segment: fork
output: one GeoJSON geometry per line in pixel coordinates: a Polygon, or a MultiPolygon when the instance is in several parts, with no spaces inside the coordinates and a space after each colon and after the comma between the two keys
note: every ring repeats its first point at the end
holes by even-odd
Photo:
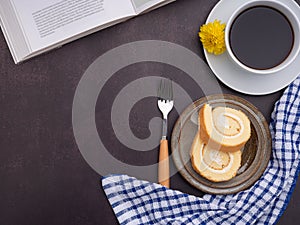
{"type": "Polygon", "coordinates": [[[160,184],[164,186],[169,188],[170,186],[169,175],[169,154],[168,150],[167,131],[167,118],[170,111],[172,110],[174,102],[173,99],[173,94],[172,81],[168,79],[162,79],[160,85],[158,89],[158,107],[162,113],[163,117],[162,134],[162,138],[160,142],[159,160],[158,169],[158,180],[160,184]]]}

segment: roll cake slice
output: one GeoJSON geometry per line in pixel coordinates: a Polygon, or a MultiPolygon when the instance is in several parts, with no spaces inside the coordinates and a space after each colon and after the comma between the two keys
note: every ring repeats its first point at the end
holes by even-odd
{"type": "Polygon", "coordinates": [[[236,176],[237,172],[241,165],[241,156],[242,154],[240,150],[233,152],[225,152],[217,150],[207,145],[201,140],[199,132],[196,133],[190,152],[191,156],[191,163],[194,170],[198,173],[205,178],[214,182],[218,182],[227,181],[231,179],[236,176]]]}
{"type": "Polygon", "coordinates": [[[199,111],[199,124],[200,136],[204,143],[210,146],[211,148],[227,152],[231,152],[238,151],[242,148],[249,139],[251,134],[250,122],[248,118],[242,111],[226,107],[217,107],[213,109],[209,104],[205,104],[199,111]]]}

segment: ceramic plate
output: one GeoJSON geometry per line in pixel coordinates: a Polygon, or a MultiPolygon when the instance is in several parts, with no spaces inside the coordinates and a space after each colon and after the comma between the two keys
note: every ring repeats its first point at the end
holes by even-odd
{"type": "Polygon", "coordinates": [[[171,142],[171,146],[174,163],[181,174],[190,184],[204,192],[214,194],[230,194],[238,192],[247,188],[254,184],[263,173],[269,161],[271,150],[271,138],[267,122],[261,112],[259,112],[257,108],[245,100],[235,96],[229,95],[213,95],[204,97],[196,101],[183,112],[176,123],[173,130],[171,142]],[[242,164],[236,176],[229,181],[221,182],[213,182],[206,179],[193,170],[190,159],[190,149],[195,135],[198,129],[198,111],[207,101],[212,107],[223,106],[229,107],[243,111],[248,117],[251,123],[251,137],[242,150],[242,164]]]}
{"type": "MultiPolygon", "coordinates": [[[[269,94],[277,91],[285,87],[295,79],[300,72],[300,53],[293,62],[285,69],[275,73],[264,75],[251,73],[242,69],[235,64],[233,62],[229,57],[227,50],[224,54],[217,56],[208,53],[204,51],[208,64],[218,79],[231,88],[235,90],[246,94],[259,95],[269,94]]],[[[252,0],[241,0],[237,1],[225,0],[220,0],[210,13],[207,19],[207,22],[211,22],[217,19],[226,24],[230,16],[238,7],[247,2],[252,0]]],[[[299,6],[295,1],[287,0],[282,0],[279,2],[286,4],[300,19],[300,10],[299,6]]]]}

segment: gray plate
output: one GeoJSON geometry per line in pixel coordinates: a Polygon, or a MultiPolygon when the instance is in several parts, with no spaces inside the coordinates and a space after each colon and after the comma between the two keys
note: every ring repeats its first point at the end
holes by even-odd
{"type": "Polygon", "coordinates": [[[172,153],[174,162],[181,175],[193,186],[204,192],[214,194],[232,194],[247,189],[257,181],[263,173],[266,168],[270,158],[271,152],[271,137],[268,125],[263,115],[255,106],[243,99],[232,95],[211,95],[198,100],[186,108],[177,121],[173,129],[171,144],[172,153]],[[198,128],[198,124],[195,123],[199,110],[205,103],[209,103],[213,107],[224,106],[240,110],[246,114],[251,122],[251,137],[242,150],[242,165],[238,171],[237,176],[226,182],[213,182],[206,179],[193,170],[190,159],[190,150],[193,140],[198,128]]]}

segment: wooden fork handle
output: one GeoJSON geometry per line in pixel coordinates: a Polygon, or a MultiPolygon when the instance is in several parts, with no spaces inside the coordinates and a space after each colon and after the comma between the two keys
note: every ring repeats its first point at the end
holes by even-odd
{"type": "Polygon", "coordinates": [[[158,180],[160,184],[168,188],[170,187],[169,172],[169,162],[168,145],[168,141],[166,140],[161,140],[160,145],[159,157],[158,174],[158,180]]]}

